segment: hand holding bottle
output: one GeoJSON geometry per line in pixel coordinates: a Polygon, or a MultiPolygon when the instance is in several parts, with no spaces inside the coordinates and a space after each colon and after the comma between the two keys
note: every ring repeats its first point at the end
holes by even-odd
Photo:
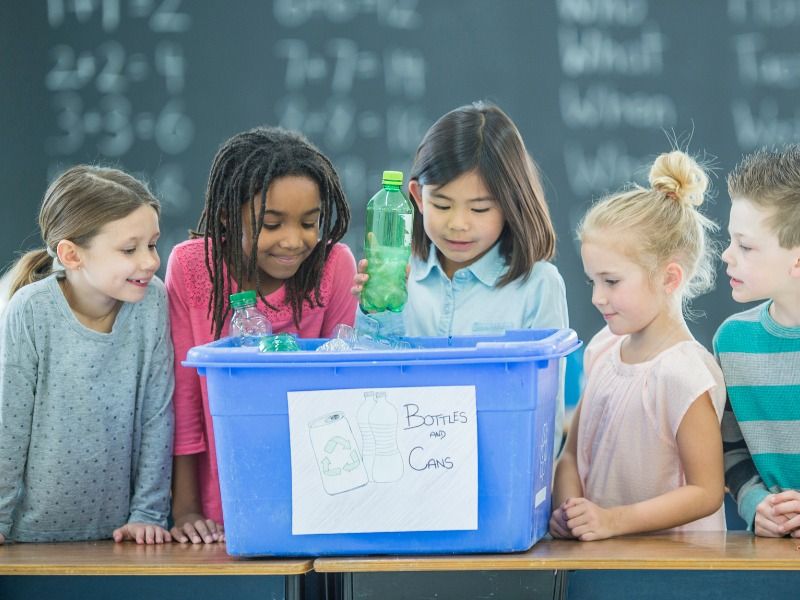
{"type": "Polygon", "coordinates": [[[353,284],[351,288],[351,294],[359,298],[369,277],[367,270],[368,263],[367,259],[361,259],[357,264],[357,272],[354,277],[353,284]]]}
{"type": "MultiPolygon", "coordinates": [[[[351,288],[351,294],[357,297],[360,297],[364,287],[369,277],[367,270],[368,268],[368,259],[361,259],[357,265],[357,272],[354,277],[353,284],[351,288]]],[[[410,265],[406,263],[405,272],[405,278],[407,282],[410,271],[410,265]]]]}

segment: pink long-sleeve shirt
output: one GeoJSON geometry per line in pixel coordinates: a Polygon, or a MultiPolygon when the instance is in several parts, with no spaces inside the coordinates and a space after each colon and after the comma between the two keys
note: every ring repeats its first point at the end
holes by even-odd
{"type": "MultiPolygon", "coordinates": [[[[179,244],[170,252],[165,281],[169,302],[169,313],[175,357],[175,389],[173,399],[175,414],[175,455],[198,454],[198,478],[202,509],[205,516],[221,523],[223,518],[212,421],[205,378],[200,377],[195,369],[180,365],[190,348],[213,341],[211,318],[208,308],[212,288],[204,258],[204,239],[192,239],[179,244]]],[[[323,270],[320,288],[322,307],[304,305],[299,329],[293,322],[291,308],[286,301],[284,287],[267,296],[268,302],[278,310],[271,310],[259,299],[258,309],[269,319],[274,332],[291,332],[305,338],[330,337],[335,326],[340,323],[353,324],[357,300],[350,292],[356,270],[354,256],[346,245],[340,243],[333,246],[323,270]]],[[[228,334],[229,318],[223,328],[223,336],[228,334]]]]}

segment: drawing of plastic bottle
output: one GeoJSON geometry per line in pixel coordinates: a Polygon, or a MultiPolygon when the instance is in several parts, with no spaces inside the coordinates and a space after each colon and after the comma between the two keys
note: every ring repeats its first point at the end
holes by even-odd
{"type": "Polygon", "coordinates": [[[369,415],[375,406],[375,393],[371,391],[364,392],[364,399],[357,412],[357,420],[361,435],[361,449],[362,459],[368,475],[372,480],[372,472],[375,455],[375,439],[369,421],[369,415]]]}
{"type": "Polygon", "coordinates": [[[372,470],[372,480],[379,483],[387,483],[395,481],[402,477],[404,468],[402,459],[397,442],[398,415],[395,406],[389,403],[384,392],[375,392],[375,406],[369,414],[369,424],[375,441],[375,455],[372,470]]]}

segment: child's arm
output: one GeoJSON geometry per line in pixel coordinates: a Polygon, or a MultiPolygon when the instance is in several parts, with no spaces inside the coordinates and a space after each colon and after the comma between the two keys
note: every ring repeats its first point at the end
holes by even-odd
{"type": "Polygon", "coordinates": [[[188,455],[178,455],[174,457],[173,480],[173,512],[174,524],[171,530],[172,537],[178,542],[211,543],[224,541],[224,531],[223,526],[212,519],[203,516],[199,493],[199,483],[197,479],[197,454],[188,455]]]}
{"type": "Polygon", "coordinates": [[[173,352],[167,315],[167,298],[164,288],[151,283],[150,294],[160,293],[159,312],[160,320],[151,326],[159,327],[161,333],[149,359],[150,370],[147,374],[141,409],[141,437],[139,453],[136,459],[128,524],[134,529],[132,539],[139,540],[140,534],[149,543],[164,537],[156,534],[155,538],[149,534],[152,528],[160,529],[166,527],[170,504],[170,482],[174,429],[174,414],[172,406],[172,398],[174,387],[173,352]]]}
{"type": "Polygon", "coordinates": [[[537,263],[534,274],[535,278],[530,284],[532,287],[529,293],[528,307],[524,319],[524,327],[533,329],[554,328],[565,328],[569,326],[566,293],[563,279],[557,270],[551,263],[537,263]]]}
{"type": "Polygon", "coordinates": [[[0,466],[0,534],[4,542],[12,528],[13,516],[23,484],[25,467],[29,450],[33,417],[38,366],[38,359],[33,340],[26,323],[33,323],[29,305],[23,306],[13,302],[7,306],[0,325],[0,466]]]}
{"type": "Polygon", "coordinates": [[[722,433],[726,484],[737,504],[739,513],[748,525],[756,534],[771,537],[780,537],[777,529],[780,522],[770,518],[771,506],[768,501],[769,491],[761,479],[745,441],[729,400],[727,400],[722,420],[722,433]]]}
{"type": "Polygon", "coordinates": [[[577,467],[577,443],[581,404],[579,403],[572,420],[564,449],[556,465],[553,490],[551,504],[553,508],[549,526],[551,535],[558,538],[569,538],[574,537],[567,526],[566,516],[564,510],[564,502],[571,497],[582,497],[583,491],[577,467]]]}
{"type": "Polygon", "coordinates": [[[189,293],[183,269],[177,256],[179,250],[175,249],[169,257],[165,281],[169,302],[169,314],[175,360],[175,390],[173,398],[173,406],[175,414],[175,440],[172,481],[172,513],[174,525],[170,532],[173,538],[178,542],[210,543],[222,539],[222,526],[203,515],[200,500],[200,486],[197,476],[197,454],[209,451],[205,434],[202,395],[200,377],[194,369],[183,368],[180,363],[196,343],[188,298],[189,293]]]}
{"type": "Polygon", "coordinates": [[[709,394],[705,391],[688,409],[678,429],[676,438],[681,462],[686,476],[686,485],[656,497],[634,504],[604,509],[583,498],[568,500],[565,504],[568,527],[573,535],[583,541],[602,539],[614,536],[668,529],[696,520],[713,513],[722,505],[724,490],[721,434],[718,419],[709,394]]]}
{"type": "Polygon", "coordinates": [[[552,498],[552,506],[559,506],[569,498],[579,497],[583,496],[583,490],[577,467],[577,441],[581,410],[581,404],[579,403],[574,414],[567,437],[565,447],[556,465],[552,498]]]}
{"type": "Polygon", "coordinates": [[[328,260],[332,262],[331,267],[333,280],[324,313],[321,335],[323,337],[331,337],[337,324],[353,325],[357,306],[357,299],[353,297],[351,286],[356,276],[356,269],[355,260],[350,250],[346,246],[339,244],[332,249],[328,260]]]}

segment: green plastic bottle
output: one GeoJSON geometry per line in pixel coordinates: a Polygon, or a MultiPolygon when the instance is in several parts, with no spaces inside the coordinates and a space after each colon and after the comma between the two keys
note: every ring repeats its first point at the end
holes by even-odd
{"type": "Polygon", "coordinates": [[[411,241],[413,217],[413,207],[401,190],[403,179],[403,173],[398,171],[383,171],[382,189],[369,200],[366,210],[365,256],[368,261],[367,271],[369,278],[362,291],[360,302],[362,309],[367,312],[401,311],[407,300],[406,268],[411,252],[411,241]]]}
{"type": "Polygon", "coordinates": [[[284,352],[299,351],[300,348],[295,337],[288,333],[278,333],[280,334],[262,336],[259,343],[259,348],[261,352],[284,352]]]}

